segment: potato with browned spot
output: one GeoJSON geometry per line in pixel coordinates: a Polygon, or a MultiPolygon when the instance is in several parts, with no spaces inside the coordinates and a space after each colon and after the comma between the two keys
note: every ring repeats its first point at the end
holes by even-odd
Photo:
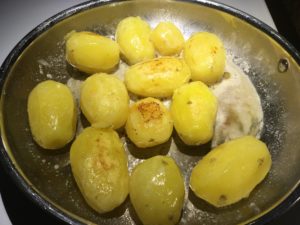
{"type": "Polygon", "coordinates": [[[217,100],[209,88],[203,82],[199,81],[195,81],[184,85],[175,90],[172,100],[171,107],[170,109],[174,123],[174,126],[179,136],[185,144],[190,145],[197,145],[204,144],[211,140],[213,134],[216,117],[217,109],[217,100]]]}
{"type": "Polygon", "coordinates": [[[155,50],[153,45],[150,40],[151,29],[148,23],[139,17],[127,17],[119,22],[117,27],[115,37],[116,35],[116,40],[120,47],[121,54],[123,55],[124,59],[127,63],[131,65],[145,60],[151,59],[155,57],[155,50]]]}
{"type": "Polygon", "coordinates": [[[69,88],[64,84],[51,80],[47,80],[36,85],[30,93],[28,99],[27,107],[30,127],[34,140],[42,147],[46,149],[56,149],[61,148],[71,141],[75,135],[77,120],[77,113],[75,101],[69,88]]]}
{"type": "Polygon", "coordinates": [[[125,84],[129,91],[137,95],[148,97],[171,97],[175,89],[186,83],[190,80],[191,73],[189,68],[183,59],[172,57],[162,57],[142,62],[130,67],[125,73],[125,84]]]}
{"type": "Polygon", "coordinates": [[[240,138],[232,140],[221,145],[212,150],[200,160],[193,170],[190,179],[190,187],[197,196],[205,200],[216,207],[223,207],[235,203],[244,198],[247,198],[256,185],[260,183],[265,178],[271,167],[271,156],[266,145],[261,141],[251,136],[245,136],[240,138]]]}
{"type": "Polygon", "coordinates": [[[184,51],[184,58],[191,70],[191,76],[192,80],[197,81],[201,81],[208,85],[211,85],[215,83],[220,81],[224,73],[226,56],[225,50],[222,42],[219,37],[214,34],[207,32],[200,32],[193,35],[189,38],[185,44],[184,51]]]}
{"type": "Polygon", "coordinates": [[[70,152],[70,162],[73,175],[81,193],[88,204],[90,206],[99,213],[104,213],[112,210],[124,202],[129,192],[129,178],[127,164],[127,156],[123,147],[123,145],[117,133],[111,129],[101,129],[89,127],[82,131],[72,144],[70,152]]]}
{"type": "Polygon", "coordinates": [[[184,192],[184,181],[180,170],[173,159],[167,156],[155,156],[137,165],[132,172],[130,178],[130,199],[138,216],[144,225],[173,225],[178,223],[181,213],[183,207],[185,190],[184,192]]]}
{"type": "Polygon", "coordinates": [[[141,148],[151,147],[166,142],[170,137],[172,133],[173,127],[173,122],[170,114],[167,108],[157,99],[152,98],[148,97],[137,102],[131,105],[128,118],[125,126],[126,132],[130,140],[137,146],[141,148]]]}
{"type": "Polygon", "coordinates": [[[111,39],[92,32],[83,31],[79,32],[71,31],[66,37],[66,59],[71,65],[79,70],[90,74],[100,72],[109,72],[113,70],[118,65],[120,58],[120,52],[119,47],[117,43],[111,39]]]}

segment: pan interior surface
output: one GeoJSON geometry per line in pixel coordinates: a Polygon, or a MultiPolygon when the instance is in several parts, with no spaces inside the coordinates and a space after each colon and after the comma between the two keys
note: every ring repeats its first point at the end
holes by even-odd
{"type": "Polygon", "coordinates": [[[200,4],[176,1],[124,1],[96,6],[73,15],[53,25],[31,42],[20,55],[9,71],[2,92],[2,133],[6,149],[17,169],[36,192],[64,213],[85,223],[112,224],[129,224],[140,223],[128,198],[121,206],[109,213],[101,215],[92,210],[85,202],[78,189],[72,175],[69,160],[69,154],[70,144],[60,150],[50,152],[41,148],[33,141],[29,127],[27,115],[27,100],[29,93],[35,85],[44,80],[51,79],[65,83],[71,78],[82,79],[86,77],[68,65],[65,59],[64,36],[72,30],[81,31],[86,30],[113,37],[118,22],[127,16],[139,16],[147,21],[153,28],[159,21],[173,21],[183,33],[186,40],[194,32],[205,31],[214,33],[222,39],[228,55],[234,63],[248,75],[253,83],[260,97],[264,113],[264,125],[261,139],[267,144],[272,156],[273,164],[270,172],[264,181],[257,186],[248,198],[230,206],[218,209],[197,198],[188,187],[189,177],[192,169],[196,164],[209,150],[209,146],[188,147],[181,143],[175,133],[171,140],[164,144],[142,153],[122,134],[122,139],[126,141],[126,150],[128,154],[129,170],[144,159],[159,154],[170,155],[175,159],[185,178],[186,192],[186,198],[180,224],[220,224],[224,225],[249,222],[269,211],[285,199],[299,184],[300,170],[300,128],[297,122],[300,112],[300,69],[298,64],[284,48],[273,39],[256,27],[226,12],[200,4]],[[278,64],[281,59],[289,60],[289,68],[283,72],[278,70],[278,64]]]}

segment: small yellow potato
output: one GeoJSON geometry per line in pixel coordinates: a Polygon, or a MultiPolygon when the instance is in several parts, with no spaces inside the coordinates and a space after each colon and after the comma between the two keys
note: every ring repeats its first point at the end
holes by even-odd
{"type": "Polygon", "coordinates": [[[77,120],[77,114],[75,102],[70,89],[64,84],[52,80],[48,80],[40,83],[36,86],[34,88],[29,94],[27,107],[30,127],[33,137],[37,144],[46,149],[57,149],[61,148],[71,141],[75,135],[77,120]]]}
{"type": "Polygon", "coordinates": [[[130,67],[125,73],[125,83],[129,91],[137,95],[148,97],[169,97],[173,95],[174,90],[190,80],[191,75],[190,70],[184,60],[178,58],[172,57],[162,57],[142,62],[130,67]]]}
{"type": "Polygon", "coordinates": [[[146,160],[135,167],[130,177],[130,199],[138,216],[144,225],[173,225],[178,223],[183,206],[184,198],[184,180],[178,167],[172,158],[165,156],[156,156],[146,160]]]}
{"type": "Polygon", "coordinates": [[[118,44],[114,41],[107,37],[105,37],[95,33],[83,31],[84,32],[73,32],[75,31],[69,33],[66,37],[66,61],[74,67],[81,71],[91,74],[99,72],[109,72],[113,70],[118,64],[120,59],[120,52],[118,44]]]}
{"type": "Polygon", "coordinates": [[[271,156],[266,145],[261,141],[251,136],[246,136],[232,140],[221,145],[212,150],[200,160],[193,170],[190,179],[190,187],[197,196],[217,207],[223,207],[235,203],[244,198],[248,197],[251,191],[263,180],[270,169],[271,165],[271,156]]]}
{"type": "Polygon", "coordinates": [[[110,75],[103,73],[98,73],[100,74],[95,74],[87,78],[83,83],[81,88],[80,99],[80,106],[83,113],[87,119],[93,127],[102,128],[110,128],[117,129],[123,126],[126,122],[129,110],[129,97],[125,86],[123,82],[114,75],[110,75]]]}
{"type": "Polygon", "coordinates": [[[173,127],[173,122],[170,113],[166,107],[157,99],[151,98],[153,97],[148,97],[137,102],[131,105],[129,115],[125,126],[126,132],[130,140],[137,146],[141,148],[151,147],[166,142],[170,137],[172,133],[173,127]]]}
{"type": "Polygon", "coordinates": [[[222,41],[215,35],[211,33],[205,32],[200,32],[195,34],[185,43],[184,52],[184,58],[191,70],[192,80],[197,81],[201,81],[207,84],[207,85],[211,85],[221,80],[224,73],[225,64],[225,60],[226,56],[222,41]]]}
{"type": "Polygon", "coordinates": [[[190,145],[197,145],[204,144],[211,140],[213,134],[214,126],[217,110],[217,99],[206,85],[200,81],[196,81],[184,85],[175,90],[172,100],[171,107],[171,114],[174,122],[174,126],[179,136],[185,144],[190,145]]]}
{"type": "Polygon", "coordinates": [[[139,17],[128,17],[119,22],[116,31],[116,39],[120,47],[120,50],[125,59],[126,62],[131,65],[145,60],[155,58],[155,50],[150,38],[151,29],[148,23],[139,17]]]}
{"type": "Polygon", "coordinates": [[[129,177],[127,165],[127,157],[121,141],[116,132],[110,129],[101,129],[90,127],[88,127],[76,138],[71,147],[70,154],[70,162],[73,175],[78,186],[84,198],[88,204],[90,206],[99,213],[104,213],[112,210],[123,203],[127,196],[129,191],[129,177]]]}
{"type": "Polygon", "coordinates": [[[180,53],[183,48],[185,40],[180,30],[171,22],[160,22],[152,32],[150,36],[150,39],[154,45],[155,49],[162,55],[166,56],[170,56],[180,54],[180,53]]]}

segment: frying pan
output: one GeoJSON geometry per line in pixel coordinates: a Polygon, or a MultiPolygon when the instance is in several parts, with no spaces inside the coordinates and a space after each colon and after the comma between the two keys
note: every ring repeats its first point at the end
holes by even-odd
{"type": "MultiPolygon", "coordinates": [[[[88,30],[112,37],[119,21],[128,16],[139,16],[148,21],[152,26],[163,20],[173,21],[183,32],[185,38],[198,31],[208,31],[216,34],[223,40],[227,54],[232,56],[232,61],[248,75],[260,96],[264,113],[264,126],[261,138],[268,146],[272,156],[273,163],[270,173],[263,182],[256,187],[249,197],[233,205],[218,209],[195,197],[186,184],[186,198],[180,224],[264,224],[294,204],[300,196],[300,127],[298,121],[300,113],[300,56],[296,49],[275,31],[260,21],[245,13],[225,5],[204,0],[182,1],[103,1],[99,0],[84,3],[61,12],[42,23],[21,40],[5,60],[1,68],[1,105],[0,118],[2,142],[0,160],[17,185],[35,202],[44,209],[64,221],[71,224],[140,224],[128,197],[118,209],[106,214],[96,214],[84,201],[72,176],[69,163],[69,145],[59,151],[49,152],[42,149],[33,141],[29,128],[26,108],[28,94],[37,83],[47,79],[52,79],[65,83],[69,78],[84,79],[83,75],[69,66],[64,59],[64,36],[71,30],[88,30]]],[[[129,171],[137,163],[156,154],[166,154],[173,157],[181,169],[186,181],[188,181],[191,169],[209,150],[208,146],[188,147],[178,141],[175,133],[170,141],[145,153],[141,153],[129,141],[126,147],[129,159],[129,171]]]]}

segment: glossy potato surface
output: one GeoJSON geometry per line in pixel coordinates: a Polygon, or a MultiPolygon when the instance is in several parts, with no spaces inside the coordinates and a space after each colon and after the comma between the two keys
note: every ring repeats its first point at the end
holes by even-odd
{"type": "Polygon", "coordinates": [[[110,129],[101,129],[90,127],[88,127],[78,136],[71,146],[70,157],[71,168],[76,182],[86,202],[95,210],[100,213],[104,213],[112,210],[121,204],[127,197],[129,190],[129,178],[127,164],[127,156],[117,133],[110,129]]]}
{"type": "Polygon", "coordinates": [[[162,57],[142,62],[131,67],[126,71],[125,76],[125,83],[129,91],[137,95],[148,97],[169,97],[173,95],[174,90],[190,80],[191,73],[189,68],[184,60],[178,58],[172,57],[162,57]]]}
{"type": "Polygon", "coordinates": [[[175,224],[179,221],[184,200],[184,180],[178,167],[172,158],[165,156],[156,156],[146,160],[135,167],[130,177],[130,199],[138,216],[144,225],[171,225],[175,224]]]}
{"type": "Polygon", "coordinates": [[[184,85],[175,90],[172,100],[171,107],[171,114],[174,122],[174,126],[178,134],[182,141],[188,145],[198,145],[206,143],[211,140],[212,136],[213,136],[214,126],[217,110],[217,99],[206,85],[200,81],[196,81],[184,85]]]}
{"type": "Polygon", "coordinates": [[[207,84],[207,85],[211,85],[221,80],[224,73],[226,55],[225,54],[225,50],[222,41],[214,34],[206,32],[199,32],[190,37],[185,44],[184,51],[184,58],[186,62],[190,67],[192,76],[191,75],[192,80],[197,81],[201,81],[207,84]]]}
{"type": "Polygon", "coordinates": [[[127,17],[119,22],[116,31],[116,39],[120,47],[120,50],[126,62],[131,65],[145,60],[155,58],[155,50],[150,38],[151,29],[148,23],[139,17],[127,17]]]}
{"type": "Polygon", "coordinates": [[[180,30],[176,27],[174,23],[170,22],[160,22],[154,29],[150,35],[150,39],[154,45],[156,50],[162,55],[165,56],[170,56],[180,54],[181,50],[183,49],[184,43],[184,38],[180,30]]]}
{"type": "Polygon", "coordinates": [[[28,98],[27,107],[30,128],[34,139],[40,146],[46,149],[56,149],[61,148],[71,141],[73,138],[76,130],[77,114],[75,102],[71,92],[67,86],[61,83],[52,80],[48,80],[40,83],[31,91],[28,98]]]}
{"type": "Polygon", "coordinates": [[[80,106],[83,113],[91,124],[92,126],[100,128],[106,128],[110,127],[114,129],[117,129],[124,125],[127,119],[129,108],[129,97],[125,86],[123,82],[114,75],[110,75],[103,73],[98,73],[100,74],[95,74],[87,78],[83,83],[81,88],[80,101],[80,106]]]}
{"type": "Polygon", "coordinates": [[[73,31],[66,36],[66,58],[69,63],[73,66],[79,70],[90,74],[100,72],[109,72],[115,68],[118,64],[120,59],[120,52],[118,44],[114,41],[107,37],[102,36],[98,34],[91,32],[81,31],[83,32],[75,32],[73,31]]]}
{"type": "Polygon", "coordinates": [[[166,142],[170,137],[172,133],[173,127],[173,122],[170,113],[166,107],[157,99],[149,97],[138,101],[132,105],[131,104],[129,115],[125,126],[126,132],[130,140],[137,146],[143,148],[150,147],[166,142]]]}
{"type": "Polygon", "coordinates": [[[271,157],[267,147],[263,142],[251,136],[246,136],[230,141],[218,146],[201,159],[195,167],[192,172],[190,180],[190,186],[191,188],[197,196],[205,200],[216,207],[220,207],[235,203],[243,198],[248,197],[250,193],[255,187],[259,183],[263,180],[270,169],[271,165],[271,157]]]}

